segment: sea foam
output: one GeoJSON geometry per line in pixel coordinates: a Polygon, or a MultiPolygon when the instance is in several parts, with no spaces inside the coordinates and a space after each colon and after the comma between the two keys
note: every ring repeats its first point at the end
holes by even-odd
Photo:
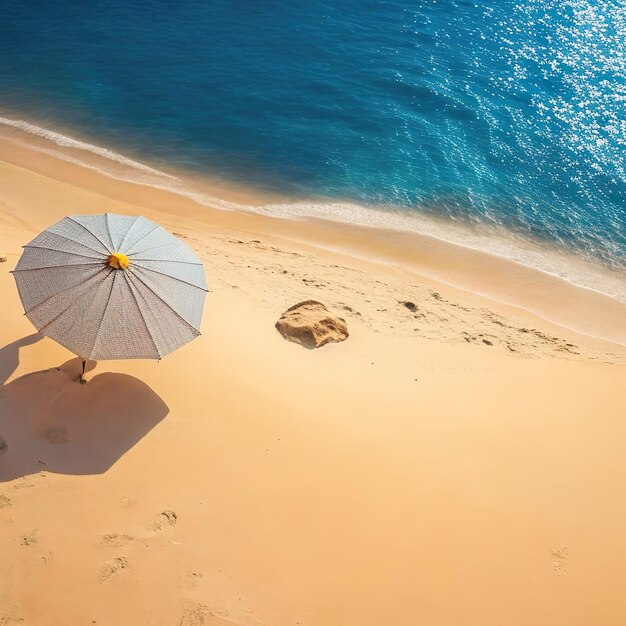
{"type": "Polygon", "coordinates": [[[621,272],[604,268],[532,241],[523,239],[489,225],[471,228],[452,220],[434,219],[416,212],[406,213],[400,206],[396,210],[347,202],[298,200],[261,204],[244,204],[226,200],[207,193],[182,175],[174,175],[130,158],[114,151],[23,120],[0,117],[0,125],[18,130],[23,134],[19,137],[9,135],[5,140],[91,170],[120,181],[145,185],[182,196],[207,207],[224,210],[249,212],[275,218],[294,220],[313,219],[390,231],[410,232],[434,238],[453,245],[489,254],[556,277],[578,287],[602,294],[626,303],[626,282],[621,272]],[[43,140],[36,143],[28,140],[29,134],[43,140]]]}

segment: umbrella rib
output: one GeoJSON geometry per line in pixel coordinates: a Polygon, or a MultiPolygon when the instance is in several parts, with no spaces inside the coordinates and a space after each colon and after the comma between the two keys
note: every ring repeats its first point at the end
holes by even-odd
{"type": "Polygon", "coordinates": [[[141,317],[144,323],[147,332],[152,342],[160,360],[162,357],[161,353],[151,332],[135,293],[135,287],[132,282],[131,278],[132,274],[125,271],[125,277],[127,281],[141,317]]]}
{"type": "Polygon", "coordinates": [[[28,313],[33,311],[40,306],[48,302],[53,298],[57,297],[57,296],[73,289],[88,282],[100,274],[101,271],[105,271],[109,269],[113,270],[107,266],[103,266],[102,270],[99,271],[91,276],[86,280],[82,283],[78,283],[65,288],[53,294],[47,298],[38,303],[29,310],[28,313]]]}
{"type": "Polygon", "coordinates": [[[145,271],[156,273],[162,276],[165,276],[169,278],[201,290],[208,293],[208,289],[199,286],[192,283],[160,271],[145,267],[141,265],[138,265],[135,260],[133,266],[145,271]]]}
{"type": "Polygon", "coordinates": [[[144,286],[162,302],[168,308],[188,326],[195,331],[199,333],[199,330],[193,326],[193,325],[183,318],[181,314],[179,313],[168,303],[157,293],[142,280],[137,274],[133,274],[144,286]]]}
{"type": "Polygon", "coordinates": [[[200,266],[204,265],[200,262],[194,262],[178,260],[164,259],[154,259],[138,258],[130,257],[133,262],[142,261],[153,261],[157,262],[176,263],[180,263],[189,265],[200,266]]]}
{"type": "Polygon", "coordinates": [[[102,244],[106,251],[110,253],[111,251],[107,245],[97,236],[85,226],[70,216],[67,217],[76,224],[80,226],[86,232],[92,236],[98,241],[102,244]]]}
{"type": "Polygon", "coordinates": [[[28,244],[24,246],[23,245],[24,249],[29,248],[39,249],[49,251],[54,251],[62,253],[91,259],[102,258],[102,253],[98,253],[101,257],[89,256],[87,255],[60,249],[56,248],[52,248],[43,246],[35,246],[28,244]]]}
{"type": "Polygon", "coordinates": [[[103,312],[95,334],[94,339],[89,352],[89,357],[92,354],[100,332],[102,324],[108,308],[117,276],[117,270],[111,270],[115,273],[111,282],[111,288],[109,292],[105,306],[103,308],[103,312]]]}
{"type": "Polygon", "coordinates": [[[109,213],[105,213],[105,218],[106,228],[109,238],[111,242],[111,250],[115,252],[115,247],[112,236],[109,221],[109,213]]]}
{"type": "Polygon", "coordinates": [[[126,254],[129,256],[132,254],[132,250],[136,247],[136,245],[142,241],[154,232],[161,226],[157,225],[153,228],[153,229],[148,232],[133,244],[126,254]]]}
{"type": "MultiPolygon", "coordinates": [[[[58,319],[64,314],[76,303],[72,300],[69,305],[65,308],[53,318],[36,330],[41,331],[46,328],[58,319]]],[[[38,304],[29,311],[26,315],[32,312],[41,305],[60,294],[70,289],[77,287],[79,285],[74,285],[74,286],[64,290],[50,297],[38,304]]],[[[97,274],[93,276],[97,276],[97,274]]]]}
{"type": "Polygon", "coordinates": [[[192,250],[186,246],[176,239],[173,241],[157,245],[150,248],[144,249],[134,254],[142,254],[149,251],[154,250],[165,247],[175,245],[186,247],[190,251],[192,250]]]}
{"type": "MultiPolygon", "coordinates": [[[[51,230],[47,231],[52,234],[68,241],[73,244],[77,244],[88,249],[97,254],[102,255],[103,253],[81,242],[76,241],[70,238],[51,230]]],[[[25,247],[34,247],[41,248],[41,246],[34,246],[28,243],[25,247]]],[[[43,249],[48,249],[44,247],[43,249]]],[[[58,250],[63,251],[64,250],[58,250]]]]}
{"type": "Polygon", "coordinates": [[[70,304],[64,309],[55,316],[53,318],[37,329],[40,333],[41,332],[57,320],[69,310],[74,303],[75,302],[70,302],[70,304]]]}
{"type": "Polygon", "coordinates": [[[119,251],[123,250],[123,246],[125,242],[128,235],[132,229],[137,223],[141,216],[136,216],[134,221],[133,222],[126,231],[118,247],[118,251],[119,251]]]}
{"type": "Polygon", "coordinates": [[[77,267],[95,265],[100,265],[103,263],[100,261],[93,261],[88,263],[64,264],[56,265],[42,266],[34,268],[15,269],[10,273],[35,271],[43,269],[63,268],[72,267],[72,268],[77,267]]]}

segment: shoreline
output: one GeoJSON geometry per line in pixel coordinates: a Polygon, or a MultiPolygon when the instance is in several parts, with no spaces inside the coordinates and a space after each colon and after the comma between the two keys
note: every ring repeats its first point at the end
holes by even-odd
{"type": "Polygon", "coordinates": [[[519,233],[486,223],[457,222],[453,219],[409,210],[406,206],[388,206],[363,205],[350,198],[309,197],[300,199],[277,192],[191,170],[176,169],[171,163],[147,163],[144,157],[136,153],[129,157],[122,153],[122,148],[105,147],[91,142],[89,138],[67,129],[53,130],[26,120],[5,117],[7,113],[0,110],[0,138],[22,147],[86,168],[119,181],[149,186],[195,201],[203,206],[252,213],[290,220],[316,220],[393,232],[410,232],[509,261],[616,299],[626,303],[626,267],[609,267],[589,257],[580,262],[578,251],[557,250],[552,243],[526,233],[519,233]],[[588,273],[589,281],[601,278],[612,279],[616,292],[599,290],[595,283],[583,283],[579,272],[576,280],[563,274],[564,265],[578,264],[577,270],[588,273]],[[352,219],[359,212],[360,222],[344,218],[347,212],[352,219]]]}
{"type": "MultiPolygon", "coordinates": [[[[0,247],[8,261],[0,265],[0,547],[7,576],[0,578],[0,623],[42,626],[95,623],[102,624],[253,626],[399,625],[457,626],[550,624],[622,626],[626,610],[621,594],[622,539],[626,510],[619,496],[626,470],[623,454],[626,348],[557,326],[528,312],[424,276],[427,270],[474,264],[469,270],[497,285],[497,268],[508,275],[512,267],[473,254],[422,238],[418,257],[406,256],[409,242],[396,234],[312,220],[295,221],[204,206],[151,187],[115,181],[96,172],[0,141],[0,247]],[[190,245],[204,263],[209,288],[199,337],[160,361],[140,360],[89,362],[83,386],[77,383],[82,364],[63,347],[37,334],[24,314],[11,273],[25,243],[66,214],[107,212],[145,215],[190,245]],[[297,302],[318,299],[349,326],[348,340],[310,351],[283,339],[274,326],[282,313],[297,302]]],[[[556,306],[564,302],[563,287],[551,295],[556,306]]],[[[240,204],[242,191],[223,196],[240,204]]]]}
{"type": "Polygon", "coordinates": [[[196,202],[211,209],[217,208],[292,220],[318,220],[387,232],[411,233],[515,263],[527,269],[536,271],[626,303],[626,271],[618,267],[611,268],[589,258],[581,261],[577,253],[555,250],[552,243],[487,224],[453,223],[451,219],[407,211],[407,207],[382,207],[360,205],[351,199],[312,198],[298,199],[195,171],[176,169],[170,164],[160,163],[146,164],[137,153],[130,158],[115,150],[92,143],[84,136],[76,137],[76,132],[62,129],[66,134],[23,120],[4,117],[5,111],[0,117],[0,137],[14,144],[96,172],[119,181],[149,186],[196,202]],[[604,290],[597,287],[600,281],[604,290]]]}
{"type": "MultiPolygon", "coordinates": [[[[359,258],[414,273],[416,278],[425,279],[482,296],[498,304],[516,307],[568,330],[626,347],[626,301],[542,269],[431,234],[384,227],[363,226],[331,219],[271,215],[283,207],[306,206],[306,202],[289,202],[283,198],[244,189],[224,182],[197,176],[188,180],[197,188],[184,188],[185,180],[180,175],[167,173],[106,149],[104,155],[90,155],[95,163],[79,162],[71,150],[84,152],[84,146],[97,147],[40,127],[34,127],[57,136],[56,141],[68,141],[63,154],[57,154],[63,147],[55,144],[54,153],[47,144],[49,137],[26,133],[22,128],[13,128],[14,133],[7,137],[0,134],[0,160],[72,185],[119,200],[220,227],[246,230],[359,258]],[[162,176],[179,182],[181,189],[166,189],[150,178],[162,176]],[[119,172],[104,172],[98,159],[111,163],[112,154],[119,172]],[[147,175],[147,179],[133,179],[137,172],[147,175]]],[[[617,289],[626,285],[618,273],[583,262],[581,270],[597,272],[596,283],[604,278],[613,280],[617,289]]],[[[400,216],[400,221],[412,220],[407,216],[400,216]]]]}

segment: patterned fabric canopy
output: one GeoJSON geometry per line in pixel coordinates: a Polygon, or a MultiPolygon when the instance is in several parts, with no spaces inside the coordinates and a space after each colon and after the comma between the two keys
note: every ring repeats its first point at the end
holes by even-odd
{"type": "Polygon", "coordinates": [[[66,217],[43,232],[27,245],[14,271],[14,275],[25,313],[37,329],[84,359],[159,359],[198,336],[207,289],[203,266],[197,255],[178,239],[159,226],[142,217],[105,214],[66,217]]]}

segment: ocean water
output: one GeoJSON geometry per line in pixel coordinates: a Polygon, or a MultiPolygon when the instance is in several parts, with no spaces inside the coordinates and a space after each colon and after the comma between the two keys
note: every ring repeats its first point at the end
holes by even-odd
{"type": "MultiPolygon", "coordinates": [[[[537,244],[609,267],[620,275],[626,268],[626,4],[621,0],[335,0],[238,1],[222,0],[58,2],[0,0],[0,126],[18,126],[60,145],[71,140],[48,130],[69,129],[90,140],[74,151],[104,147],[106,157],[167,182],[159,171],[169,166],[272,191],[294,198],[293,204],[264,208],[286,216],[320,215],[344,222],[365,222],[375,213],[377,225],[410,228],[411,218],[436,218],[438,225],[470,225],[479,243],[498,233],[510,235],[515,254],[499,243],[501,253],[540,266],[543,261],[530,253],[537,244]]],[[[555,263],[545,269],[576,280],[555,263]]]]}

